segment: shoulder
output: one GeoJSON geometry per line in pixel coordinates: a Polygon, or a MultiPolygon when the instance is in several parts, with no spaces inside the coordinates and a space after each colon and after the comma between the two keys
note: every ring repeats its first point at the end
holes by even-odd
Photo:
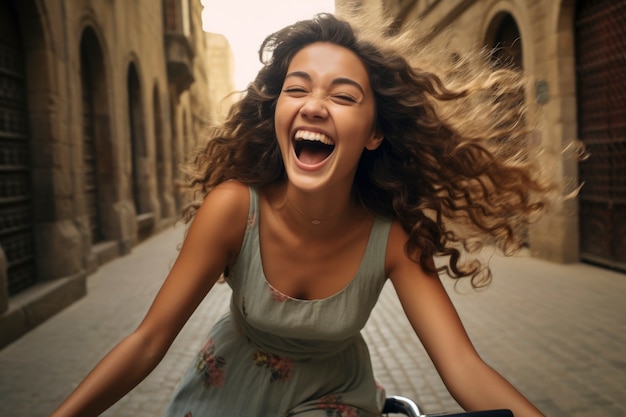
{"type": "Polygon", "coordinates": [[[242,202],[242,199],[245,200],[245,204],[247,207],[249,200],[250,190],[249,186],[239,181],[235,180],[229,180],[219,184],[212,189],[207,196],[219,194],[221,198],[226,198],[229,202],[233,203],[242,202]]]}
{"type": "Polygon", "coordinates": [[[232,255],[236,255],[241,245],[246,227],[250,204],[250,191],[248,186],[238,181],[227,181],[218,185],[209,192],[200,206],[190,227],[190,232],[195,229],[204,234],[208,239],[210,235],[213,239],[220,240],[221,244],[228,248],[232,255]]]}
{"type": "Polygon", "coordinates": [[[218,217],[224,220],[228,219],[233,220],[241,219],[246,220],[248,214],[250,203],[250,193],[248,185],[232,180],[221,183],[215,187],[207,194],[198,211],[198,216],[206,212],[210,212],[213,217],[218,217]]]}
{"type": "Polygon", "coordinates": [[[404,229],[398,220],[393,220],[390,227],[388,241],[388,249],[392,249],[392,251],[387,250],[389,255],[394,255],[394,252],[399,252],[397,251],[404,252],[405,245],[409,238],[408,233],[404,229]]]}
{"type": "Polygon", "coordinates": [[[424,275],[423,267],[413,259],[418,259],[420,254],[419,249],[415,249],[416,252],[412,253],[410,258],[405,247],[409,239],[409,235],[404,229],[398,220],[394,220],[391,225],[387,244],[387,248],[385,260],[385,265],[387,276],[393,280],[399,276],[419,274],[424,275]]]}

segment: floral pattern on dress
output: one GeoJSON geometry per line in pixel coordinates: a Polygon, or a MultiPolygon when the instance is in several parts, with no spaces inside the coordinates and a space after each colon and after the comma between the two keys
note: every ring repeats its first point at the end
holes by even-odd
{"type": "Polygon", "coordinates": [[[381,393],[384,394],[385,394],[386,391],[384,387],[380,382],[376,380],[375,382],[376,390],[381,393]]]}
{"type": "Polygon", "coordinates": [[[243,295],[241,303],[242,313],[245,319],[246,318],[247,320],[248,314],[246,310],[246,297],[244,296],[243,295]]]}
{"type": "Polygon", "coordinates": [[[247,225],[247,229],[248,231],[251,230],[254,226],[256,222],[256,214],[257,213],[253,214],[248,218],[247,225]]]}
{"type": "Polygon", "coordinates": [[[224,357],[215,355],[214,339],[209,339],[200,352],[197,363],[197,369],[202,375],[202,379],[206,388],[211,386],[220,387],[224,384],[224,371],[222,368],[226,365],[226,361],[224,357]]]}
{"type": "Polygon", "coordinates": [[[267,286],[272,294],[272,298],[274,302],[285,302],[289,297],[286,295],[277,290],[271,286],[267,286]]]}
{"type": "Polygon", "coordinates": [[[357,409],[341,402],[343,398],[338,394],[330,394],[320,398],[316,408],[325,410],[328,417],[358,417],[360,414],[357,409]]]}
{"type": "Polygon", "coordinates": [[[270,382],[281,381],[289,381],[293,367],[293,360],[290,358],[276,355],[260,351],[254,353],[254,362],[256,366],[267,368],[270,372],[270,382]]]}

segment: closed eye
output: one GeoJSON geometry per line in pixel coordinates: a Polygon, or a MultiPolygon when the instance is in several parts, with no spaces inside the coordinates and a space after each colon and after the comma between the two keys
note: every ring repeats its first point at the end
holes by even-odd
{"type": "Polygon", "coordinates": [[[306,94],[307,92],[307,90],[302,87],[299,87],[296,86],[292,87],[287,87],[282,90],[284,93],[293,94],[306,94]]]}
{"type": "Polygon", "coordinates": [[[334,99],[341,102],[356,103],[357,103],[357,100],[353,97],[349,95],[343,94],[337,94],[333,96],[334,99]]]}

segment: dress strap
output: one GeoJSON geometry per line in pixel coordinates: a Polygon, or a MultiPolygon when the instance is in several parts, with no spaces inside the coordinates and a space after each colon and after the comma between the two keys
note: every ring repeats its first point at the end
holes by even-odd
{"type": "Polygon", "coordinates": [[[241,248],[240,249],[238,258],[233,266],[233,270],[226,280],[233,290],[236,290],[241,283],[241,279],[237,280],[232,279],[235,270],[239,269],[244,270],[249,267],[254,258],[254,254],[258,251],[258,235],[257,231],[258,219],[258,209],[259,205],[258,198],[258,193],[255,188],[249,186],[249,210],[245,232],[241,248]]]}
{"type": "Polygon", "coordinates": [[[378,269],[382,267],[384,271],[384,266],[389,234],[392,222],[390,219],[377,217],[374,222],[363,261],[367,269],[378,269]]]}
{"type": "Polygon", "coordinates": [[[391,219],[377,217],[372,227],[369,240],[357,277],[355,277],[361,290],[361,295],[369,294],[372,309],[385,283],[387,278],[385,271],[385,260],[389,234],[392,222],[391,219]]]}
{"type": "Polygon", "coordinates": [[[257,190],[253,187],[249,186],[250,201],[249,214],[248,218],[250,219],[255,218],[258,214],[258,208],[259,204],[258,199],[258,194],[257,190]]]}

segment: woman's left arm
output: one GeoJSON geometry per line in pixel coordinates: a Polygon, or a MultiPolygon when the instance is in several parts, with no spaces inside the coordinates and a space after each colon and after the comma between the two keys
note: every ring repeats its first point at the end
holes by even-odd
{"type": "Polygon", "coordinates": [[[438,276],[429,274],[407,256],[404,247],[408,237],[398,222],[394,222],[390,233],[386,258],[386,268],[406,315],[416,334],[424,346],[448,390],[458,403],[467,411],[494,409],[510,409],[516,417],[538,417],[544,415],[536,408],[506,380],[482,360],[472,344],[452,303],[438,276]]]}

